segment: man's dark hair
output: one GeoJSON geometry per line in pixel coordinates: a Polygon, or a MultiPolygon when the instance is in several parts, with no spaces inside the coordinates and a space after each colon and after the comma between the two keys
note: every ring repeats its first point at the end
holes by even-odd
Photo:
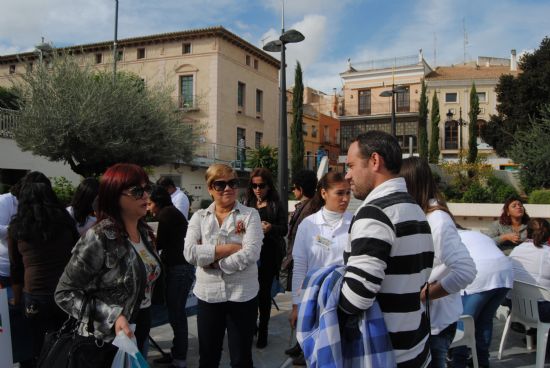
{"type": "Polygon", "coordinates": [[[154,185],[151,192],[150,196],[150,200],[153,202],[161,209],[168,206],[173,205],[170,194],[168,192],[165,187],[158,185],[154,185]]]}
{"type": "Polygon", "coordinates": [[[361,156],[364,159],[368,159],[372,154],[376,152],[383,158],[386,169],[393,174],[399,174],[402,162],[402,151],[396,138],[390,134],[380,131],[372,130],[358,135],[353,141],[358,143],[361,156]]]}
{"type": "Polygon", "coordinates": [[[301,170],[293,175],[292,182],[293,185],[301,189],[304,195],[309,198],[312,198],[315,193],[316,188],[317,184],[317,177],[315,172],[311,170],[301,170]]]}
{"type": "Polygon", "coordinates": [[[175,184],[173,180],[169,177],[163,177],[159,178],[156,184],[161,186],[165,188],[174,187],[175,187],[175,184]]]}

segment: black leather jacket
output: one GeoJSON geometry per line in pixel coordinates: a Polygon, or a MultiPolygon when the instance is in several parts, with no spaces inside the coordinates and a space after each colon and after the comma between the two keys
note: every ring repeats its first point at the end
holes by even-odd
{"type": "MultiPolygon", "coordinates": [[[[131,323],[138,311],[143,296],[146,283],[146,276],[144,264],[127,237],[120,239],[111,220],[106,219],[98,223],[91,229],[78,241],[73,250],[72,256],[60,279],[55,292],[55,299],[59,307],[77,319],[86,296],[95,298],[94,324],[94,336],[110,342],[115,336],[113,326],[119,315],[123,314],[131,323]]],[[[160,261],[152,245],[148,229],[145,224],[140,223],[138,227],[145,245],[149,250],[160,261]]],[[[87,322],[90,314],[90,307],[93,303],[88,303],[83,321],[87,322]]],[[[87,323],[82,323],[79,333],[84,336],[88,335],[86,328],[87,323]]]]}

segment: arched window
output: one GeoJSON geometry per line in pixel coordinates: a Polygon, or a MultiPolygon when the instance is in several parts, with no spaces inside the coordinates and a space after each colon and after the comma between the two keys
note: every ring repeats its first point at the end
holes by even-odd
{"type": "Polygon", "coordinates": [[[444,143],[445,141],[445,149],[458,149],[458,123],[455,119],[450,121],[445,122],[445,138],[444,143]]]}

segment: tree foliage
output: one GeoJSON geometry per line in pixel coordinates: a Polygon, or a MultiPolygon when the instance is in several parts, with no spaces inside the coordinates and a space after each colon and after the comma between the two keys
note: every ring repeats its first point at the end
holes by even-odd
{"type": "Polygon", "coordinates": [[[432,108],[430,116],[431,126],[431,137],[429,155],[429,162],[431,163],[438,164],[440,152],[439,147],[439,135],[440,137],[439,126],[440,119],[439,110],[439,104],[436,92],[434,90],[434,94],[432,100],[432,108]]]}
{"type": "Polygon", "coordinates": [[[258,149],[252,150],[247,153],[247,157],[246,166],[250,168],[258,168],[260,167],[269,169],[272,173],[274,177],[274,180],[276,180],[278,171],[278,148],[266,145],[261,145],[258,149]]]}
{"type": "Polygon", "coordinates": [[[160,86],[146,88],[138,76],[127,73],[118,73],[114,84],[112,72],[93,71],[89,66],[81,67],[73,56],[64,55],[53,58],[51,66],[39,65],[31,72],[23,76],[23,81],[18,87],[23,100],[20,121],[15,133],[15,139],[22,150],[46,157],[51,160],[67,162],[73,171],[85,177],[99,175],[109,166],[118,162],[129,162],[144,166],[191,161],[199,127],[185,124],[182,115],[167,89],[160,86]]]}
{"type": "Polygon", "coordinates": [[[550,104],[540,109],[539,115],[542,117],[531,119],[530,129],[520,131],[516,134],[515,141],[509,152],[512,159],[521,165],[520,176],[520,180],[524,190],[527,192],[540,188],[550,188],[550,151],[549,147],[550,137],[550,104]]]}
{"type": "Polygon", "coordinates": [[[428,137],[427,132],[428,110],[428,104],[427,87],[423,79],[422,83],[420,99],[419,104],[419,135],[418,150],[420,158],[428,159],[428,137]]]}
{"type": "Polygon", "coordinates": [[[15,110],[19,109],[19,100],[16,91],[0,86],[0,108],[15,110]]]}
{"type": "Polygon", "coordinates": [[[477,118],[480,112],[479,105],[479,98],[476,90],[475,83],[472,83],[472,87],[470,93],[470,100],[469,123],[469,140],[468,144],[469,148],[467,158],[467,163],[474,163],[476,160],[478,151],[477,147],[478,127],[477,118]]]}
{"type": "Polygon", "coordinates": [[[295,73],[295,82],[293,92],[293,99],[292,103],[293,109],[293,122],[291,128],[291,171],[293,174],[303,169],[304,167],[304,155],[305,153],[303,135],[303,95],[304,89],[302,77],[302,71],[301,64],[297,62],[295,73]]]}
{"type": "Polygon", "coordinates": [[[525,54],[517,64],[522,72],[516,76],[510,75],[502,75],[496,88],[497,98],[498,103],[497,108],[498,115],[492,116],[489,122],[481,130],[481,136],[485,142],[493,146],[499,155],[506,156],[514,142],[514,137],[517,132],[529,130],[530,119],[537,119],[541,117],[539,110],[543,104],[550,104],[550,37],[545,37],[537,50],[532,53],[525,54]]]}

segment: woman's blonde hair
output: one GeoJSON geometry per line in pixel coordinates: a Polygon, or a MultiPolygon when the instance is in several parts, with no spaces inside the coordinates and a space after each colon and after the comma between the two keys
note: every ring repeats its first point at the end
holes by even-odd
{"type": "Polygon", "coordinates": [[[236,172],[229,166],[225,164],[215,164],[208,167],[206,171],[205,176],[206,183],[208,188],[211,188],[213,182],[217,179],[231,175],[235,178],[237,178],[236,172]]]}

